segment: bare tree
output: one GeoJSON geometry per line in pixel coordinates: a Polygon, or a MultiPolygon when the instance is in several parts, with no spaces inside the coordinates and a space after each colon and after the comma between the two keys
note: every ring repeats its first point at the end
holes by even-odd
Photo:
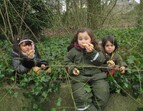
{"type": "Polygon", "coordinates": [[[143,28],[143,0],[140,0],[140,3],[138,13],[138,19],[137,24],[138,22],[137,27],[139,28],[143,28]]]}
{"type": "Polygon", "coordinates": [[[90,28],[95,29],[99,28],[100,26],[100,22],[102,21],[100,21],[101,7],[101,0],[87,0],[87,12],[88,16],[87,21],[90,28]]]}

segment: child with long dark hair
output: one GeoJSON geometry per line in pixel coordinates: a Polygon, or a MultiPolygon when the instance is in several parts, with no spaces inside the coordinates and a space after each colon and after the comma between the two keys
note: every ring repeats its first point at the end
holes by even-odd
{"type": "Polygon", "coordinates": [[[67,49],[68,49],[67,55],[64,58],[65,64],[66,64],[68,68],[67,70],[70,75],[74,99],[76,104],[76,110],[79,111],[98,111],[103,109],[103,108],[106,104],[109,98],[109,86],[107,80],[106,82],[106,77],[107,77],[105,73],[101,71],[100,66],[104,63],[105,59],[103,53],[98,51],[98,45],[95,39],[95,37],[93,33],[90,29],[84,28],[80,29],[79,29],[73,38],[73,39],[67,49]]]}
{"type": "Polygon", "coordinates": [[[114,75],[114,73],[117,69],[118,70],[123,74],[125,73],[126,67],[127,66],[125,62],[123,60],[121,56],[117,53],[118,45],[116,39],[112,36],[107,36],[103,38],[102,41],[102,45],[104,54],[106,59],[105,64],[108,64],[106,65],[110,67],[113,69],[109,70],[110,75],[111,74],[114,75]]]}

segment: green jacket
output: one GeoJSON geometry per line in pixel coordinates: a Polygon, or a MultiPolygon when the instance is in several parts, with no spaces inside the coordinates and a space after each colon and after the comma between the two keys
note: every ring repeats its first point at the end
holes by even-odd
{"type": "Polygon", "coordinates": [[[112,56],[106,53],[104,53],[105,59],[106,59],[105,63],[106,65],[108,60],[113,60],[115,63],[115,65],[122,66],[127,66],[127,65],[123,60],[122,58],[118,53],[114,52],[114,55],[112,54],[114,56],[110,57],[112,56]]]}
{"type": "Polygon", "coordinates": [[[106,74],[100,70],[102,69],[98,68],[105,62],[105,57],[102,52],[97,52],[96,50],[92,51],[94,52],[88,53],[84,50],[80,51],[75,48],[72,48],[67,54],[64,58],[64,61],[68,68],[70,68],[69,72],[71,76],[74,76],[72,72],[73,72],[73,68],[77,67],[76,68],[80,71],[80,74],[77,76],[81,76],[94,77],[94,75],[97,79],[106,78],[106,74]]]}

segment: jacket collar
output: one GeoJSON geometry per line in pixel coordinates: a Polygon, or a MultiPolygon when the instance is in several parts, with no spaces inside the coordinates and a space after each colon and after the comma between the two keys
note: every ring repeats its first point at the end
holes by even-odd
{"type": "Polygon", "coordinates": [[[74,42],[74,46],[76,50],[77,49],[79,51],[84,52],[86,50],[82,48],[81,48],[77,42],[74,42]]]}

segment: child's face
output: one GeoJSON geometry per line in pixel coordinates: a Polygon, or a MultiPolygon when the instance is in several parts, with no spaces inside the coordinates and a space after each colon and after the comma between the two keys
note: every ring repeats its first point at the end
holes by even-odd
{"type": "Polygon", "coordinates": [[[31,49],[32,51],[32,44],[27,44],[24,42],[20,44],[20,48],[22,52],[26,53],[30,51],[31,49]]]}
{"type": "Polygon", "coordinates": [[[108,40],[105,46],[105,51],[110,54],[111,53],[115,50],[115,45],[113,44],[109,41],[108,40]]]}
{"type": "Polygon", "coordinates": [[[88,34],[87,32],[80,32],[78,35],[78,43],[81,48],[85,48],[83,46],[83,44],[85,44],[91,43],[91,38],[88,34]]]}

